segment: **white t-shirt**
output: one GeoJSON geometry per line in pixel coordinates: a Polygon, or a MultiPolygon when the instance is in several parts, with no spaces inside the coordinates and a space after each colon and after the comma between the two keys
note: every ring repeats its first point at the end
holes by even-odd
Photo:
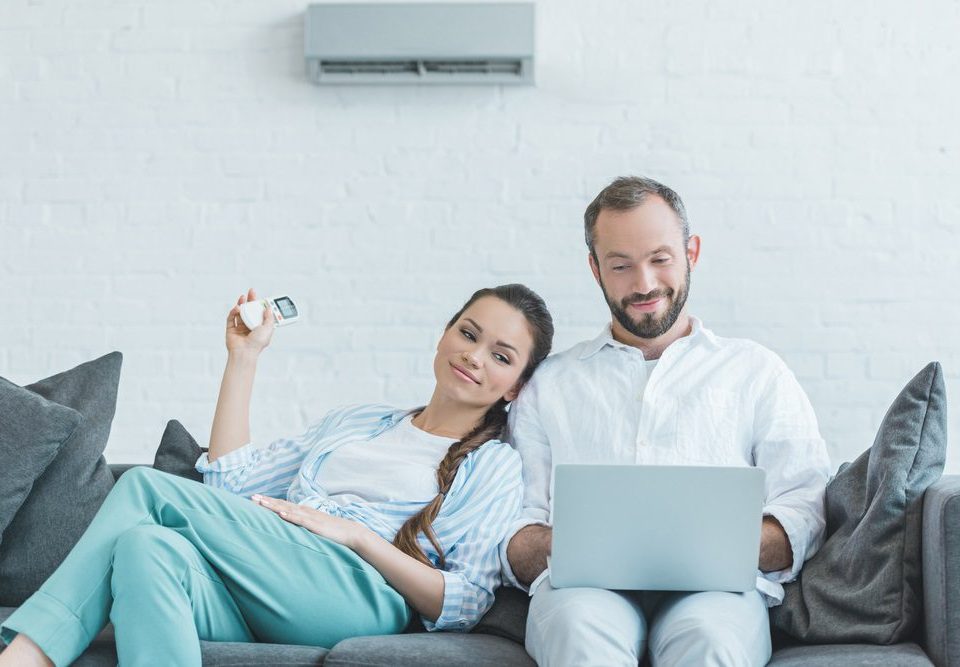
{"type": "Polygon", "coordinates": [[[330,453],[319,468],[315,481],[327,492],[329,498],[341,505],[357,502],[411,501],[430,502],[438,492],[436,473],[438,465],[456,439],[434,435],[424,431],[412,424],[412,415],[408,415],[396,426],[369,440],[357,440],[343,444],[330,453]]]}

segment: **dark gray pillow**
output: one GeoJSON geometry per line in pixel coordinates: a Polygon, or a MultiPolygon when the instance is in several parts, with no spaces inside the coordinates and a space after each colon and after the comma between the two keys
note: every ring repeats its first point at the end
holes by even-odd
{"type": "Polygon", "coordinates": [[[770,610],[772,623],[788,634],[807,642],[893,644],[909,638],[922,618],[921,557],[922,500],[925,490],[941,476],[945,460],[947,412],[943,375],[939,363],[930,363],[907,384],[885,415],[872,447],[850,464],[843,465],[826,489],[826,541],[818,553],[805,564],[797,581],[787,585],[783,604],[770,610]]]}
{"type": "Polygon", "coordinates": [[[26,389],[55,403],[69,407],[81,414],[83,419],[46,469],[36,480],[29,495],[5,531],[0,557],[0,606],[17,606],[34,592],[62,561],[87,527],[113,485],[113,477],[102,454],[107,442],[115,410],[122,355],[114,352],[28,386],[26,389]]]}
{"type": "Polygon", "coordinates": [[[83,419],[82,415],[73,409],[52,402],[0,377],[0,459],[3,463],[0,469],[0,546],[4,531],[28,496],[36,478],[42,474],[83,419]]]}
{"type": "Polygon", "coordinates": [[[201,482],[203,481],[203,474],[195,470],[195,463],[202,453],[208,450],[201,447],[178,420],[170,420],[167,424],[154,460],[153,467],[159,470],[186,478],[201,482]]]}

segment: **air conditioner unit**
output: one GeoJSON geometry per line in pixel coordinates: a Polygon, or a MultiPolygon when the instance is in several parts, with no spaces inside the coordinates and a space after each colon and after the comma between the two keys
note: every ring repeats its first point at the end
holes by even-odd
{"type": "Polygon", "coordinates": [[[305,29],[305,54],[309,78],[319,84],[533,84],[534,3],[402,3],[314,4],[308,6],[305,29]]]}

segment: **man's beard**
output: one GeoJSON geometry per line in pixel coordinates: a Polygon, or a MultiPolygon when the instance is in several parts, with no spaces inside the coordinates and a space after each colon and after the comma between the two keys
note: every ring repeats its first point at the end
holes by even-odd
{"type": "Polygon", "coordinates": [[[600,286],[612,314],[625,330],[635,336],[646,339],[654,339],[666,333],[676,322],[684,306],[688,296],[690,283],[690,265],[688,260],[684,285],[676,293],[672,288],[655,290],[647,294],[634,293],[622,299],[620,303],[615,302],[609,297],[601,279],[600,286]],[[629,314],[627,309],[631,303],[647,302],[658,298],[664,298],[669,300],[669,305],[666,312],[658,318],[654,313],[643,313],[638,321],[633,320],[629,314]]]}

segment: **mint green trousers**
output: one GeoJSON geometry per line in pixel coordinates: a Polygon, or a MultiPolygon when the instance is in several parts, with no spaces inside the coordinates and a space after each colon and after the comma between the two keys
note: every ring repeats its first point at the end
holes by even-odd
{"type": "Polygon", "coordinates": [[[0,628],[0,636],[7,644],[20,632],[31,638],[58,667],[72,663],[110,620],[114,626],[120,665],[201,665],[199,640],[296,644],[329,647],[348,637],[402,632],[413,614],[401,595],[387,583],[379,572],[348,548],[289,523],[246,498],[146,467],[135,467],[121,476],[79,542],[42,587],[12,614],[0,628]]]}

